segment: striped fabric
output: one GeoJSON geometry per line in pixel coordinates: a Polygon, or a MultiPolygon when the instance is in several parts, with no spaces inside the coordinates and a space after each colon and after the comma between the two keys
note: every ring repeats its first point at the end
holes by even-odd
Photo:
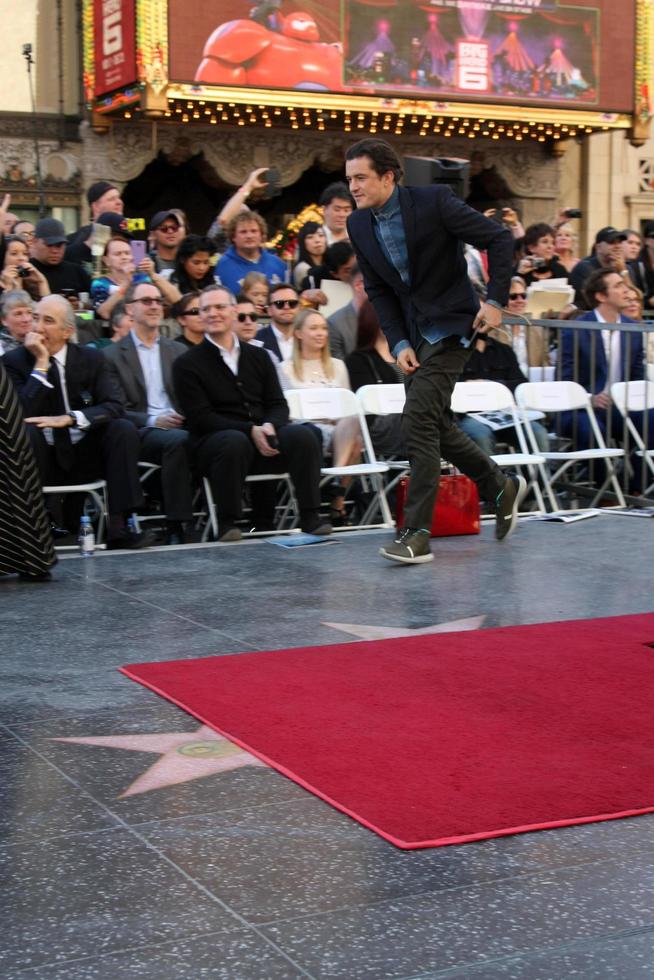
{"type": "Polygon", "coordinates": [[[48,571],[55,560],[48,518],[44,507],[39,478],[23,419],[22,411],[14,389],[0,360],[0,574],[19,572],[28,575],[39,575],[48,571]]]}

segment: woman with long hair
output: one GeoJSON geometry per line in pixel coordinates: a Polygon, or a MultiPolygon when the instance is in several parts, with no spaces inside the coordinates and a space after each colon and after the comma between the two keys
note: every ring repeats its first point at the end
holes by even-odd
{"type": "Polygon", "coordinates": [[[206,286],[215,284],[217,280],[211,260],[216,250],[212,241],[208,237],[191,234],[182,240],[176,257],[175,268],[170,281],[175,284],[183,295],[190,292],[197,293],[201,292],[206,286]]]}
{"type": "Polygon", "coordinates": [[[293,281],[296,287],[300,288],[302,282],[310,268],[321,265],[327,246],[327,239],[323,226],[316,221],[308,221],[300,229],[298,233],[298,259],[293,270],[293,281]]]}
{"type": "MultiPolygon", "coordinates": [[[[281,371],[286,388],[310,388],[315,387],[350,388],[348,373],[343,361],[332,358],[329,351],[329,329],[325,318],[319,313],[311,309],[303,309],[295,316],[293,351],[292,357],[281,364],[281,371]]],[[[336,421],[326,420],[311,423],[321,431],[324,454],[331,454],[334,466],[343,466],[357,463],[360,459],[362,444],[360,428],[356,417],[347,417],[336,421]]],[[[342,482],[333,485],[330,520],[336,526],[348,523],[345,507],[346,483],[342,482]]]]}
{"type": "MultiPolygon", "coordinates": [[[[380,326],[373,304],[367,298],[362,304],[358,314],[358,330],[355,350],[347,357],[345,363],[349,374],[352,390],[356,391],[365,385],[402,383],[404,377],[389,349],[386,338],[380,326]]],[[[375,452],[383,456],[405,457],[406,451],[401,431],[401,414],[368,417],[368,426],[375,452]]]]}

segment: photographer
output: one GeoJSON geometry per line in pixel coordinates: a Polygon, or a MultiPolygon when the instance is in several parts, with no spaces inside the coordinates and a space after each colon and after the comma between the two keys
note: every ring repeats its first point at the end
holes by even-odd
{"type": "Polygon", "coordinates": [[[568,271],[558,260],[555,251],[555,229],[545,223],[536,223],[527,228],[524,238],[525,256],[518,264],[517,273],[524,279],[527,286],[534,282],[555,278],[568,279],[568,271]]]}
{"type": "Polygon", "coordinates": [[[3,242],[2,270],[0,274],[0,284],[2,291],[23,290],[28,293],[32,299],[37,300],[50,294],[50,288],[44,275],[32,265],[30,261],[26,242],[18,236],[8,236],[3,242]]]}

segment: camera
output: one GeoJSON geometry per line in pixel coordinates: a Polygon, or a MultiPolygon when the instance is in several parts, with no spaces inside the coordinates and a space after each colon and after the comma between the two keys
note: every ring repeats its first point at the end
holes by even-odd
{"type": "Polygon", "coordinates": [[[17,273],[20,278],[27,278],[30,274],[30,270],[24,266],[17,266],[17,273]]]}
{"type": "Polygon", "coordinates": [[[564,213],[567,219],[577,219],[582,218],[583,214],[581,210],[576,208],[571,208],[569,209],[565,209],[564,213]]]}
{"type": "Polygon", "coordinates": [[[547,265],[547,260],[541,257],[531,257],[530,259],[533,269],[541,269],[547,265]]]}

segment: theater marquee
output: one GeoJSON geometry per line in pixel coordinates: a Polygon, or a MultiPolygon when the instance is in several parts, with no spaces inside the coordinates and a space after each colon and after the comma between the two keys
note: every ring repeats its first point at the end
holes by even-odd
{"type": "MultiPolygon", "coordinates": [[[[221,0],[121,0],[126,19],[135,7],[139,82],[146,88],[155,76],[168,93],[171,113],[179,109],[182,99],[257,103],[259,108],[291,106],[343,120],[347,110],[364,113],[405,111],[412,105],[416,114],[466,114],[492,118],[558,123],[575,120],[579,130],[649,124],[650,100],[652,0],[469,0],[221,0]]],[[[87,37],[91,36],[87,10],[92,4],[96,21],[92,32],[96,65],[93,96],[105,95],[104,108],[114,108],[120,100],[107,100],[106,31],[97,29],[98,10],[106,18],[110,6],[120,0],[86,0],[87,37]],[[105,51],[97,49],[104,37],[105,51]]]]}

